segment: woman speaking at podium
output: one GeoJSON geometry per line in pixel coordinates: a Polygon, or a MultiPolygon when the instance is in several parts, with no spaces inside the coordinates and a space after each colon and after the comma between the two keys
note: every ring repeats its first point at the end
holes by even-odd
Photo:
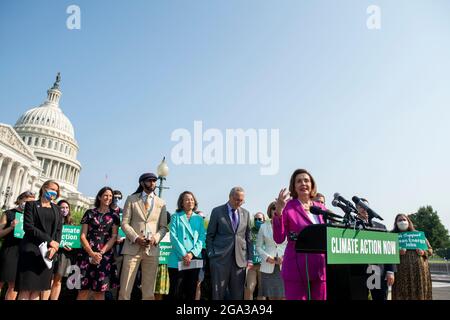
{"type": "Polygon", "coordinates": [[[287,239],[288,243],[284,257],[282,272],[285,290],[285,296],[287,300],[326,300],[326,263],[324,254],[301,253],[297,253],[295,249],[296,239],[299,233],[308,226],[314,224],[323,224],[324,220],[322,216],[313,215],[309,210],[313,205],[325,210],[325,207],[320,203],[311,200],[316,196],[317,188],[315,181],[309,172],[303,169],[296,169],[290,178],[289,193],[285,188],[280,191],[276,204],[276,213],[273,219],[273,234],[275,242],[280,244],[287,239]]]}

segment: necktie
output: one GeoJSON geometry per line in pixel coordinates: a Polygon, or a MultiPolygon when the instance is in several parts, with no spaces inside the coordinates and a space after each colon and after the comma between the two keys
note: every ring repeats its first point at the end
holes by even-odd
{"type": "Polygon", "coordinates": [[[230,210],[232,211],[232,224],[234,231],[236,231],[237,225],[237,210],[235,209],[230,210]]]}
{"type": "Polygon", "coordinates": [[[148,195],[147,196],[145,204],[145,206],[146,214],[148,212],[150,207],[151,197],[152,196],[148,195]]]}

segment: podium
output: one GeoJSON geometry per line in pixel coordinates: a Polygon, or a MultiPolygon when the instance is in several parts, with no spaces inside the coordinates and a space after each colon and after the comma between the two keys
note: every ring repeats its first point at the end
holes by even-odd
{"type": "Polygon", "coordinates": [[[332,301],[355,300],[368,300],[368,292],[367,280],[370,275],[366,273],[369,264],[399,263],[398,235],[386,232],[385,230],[376,229],[360,230],[346,227],[342,225],[322,224],[315,224],[305,228],[298,234],[295,248],[297,253],[307,253],[326,254],[327,300],[332,301]]]}

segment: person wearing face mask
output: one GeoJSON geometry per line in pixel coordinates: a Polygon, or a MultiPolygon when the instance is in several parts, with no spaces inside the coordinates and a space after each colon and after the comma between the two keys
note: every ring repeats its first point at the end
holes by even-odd
{"type": "Polygon", "coordinates": [[[17,207],[13,209],[4,212],[0,219],[0,239],[3,239],[3,243],[0,250],[0,291],[4,283],[7,283],[8,287],[5,297],[5,300],[15,300],[17,296],[17,291],[15,291],[15,282],[19,256],[19,250],[21,241],[22,240],[14,237],[14,228],[18,222],[16,219],[16,213],[22,213],[24,212],[26,201],[35,201],[35,194],[29,190],[19,195],[15,203],[17,207]]]}
{"type": "Polygon", "coordinates": [[[291,176],[289,187],[289,193],[287,193],[285,188],[280,191],[276,203],[276,210],[273,219],[273,238],[277,244],[281,244],[288,240],[283,262],[283,267],[281,271],[284,283],[285,293],[286,300],[326,300],[327,295],[326,276],[326,263],[324,254],[312,253],[297,253],[295,247],[298,234],[308,226],[315,224],[324,224],[325,222],[322,216],[316,216],[309,211],[312,206],[316,206],[326,211],[326,208],[320,203],[313,201],[317,193],[317,187],[315,181],[312,176],[307,170],[301,169],[296,169],[291,176]]]}
{"type": "Polygon", "coordinates": [[[272,201],[267,210],[267,216],[269,217],[269,221],[263,224],[257,236],[256,247],[257,251],[261,257],[261,280],[260,284],[262,292],[262,295],[271,300],[279,300],[284,299],[285,294],[284,289],[283,280],[281,276],[281,271],[285,248],[286,250],[287,241],[284,241],[281,245],[276,243],[273,238],[273,229],[272,224],[274,213],[276,209],[276,203],[272,201]]]}
{"type": "MultiPolygon", "coordinates": [[[[370,289],[372,300],[377,301],[382,301],[387,300],[388,296],[388,287],[393,285],[395,281],[396,266],[392,264],[380,264],[376,266],[380,269],[381,284],[381,288],[370,289]]],[[[365,226],[375,228],[379,230],[387,230],[385,225],[381,223],[375,221],[371,221],[367,212],[361,205],[357,205],[358,217],[365,226]]],[[[362,277],[364,285],[364,289],[367,290],[366,281],[367,275],[365,272],[362,277]]],[[[369,205],[369,202],[365,199],[361,197],[361,201],[369,205]]],[[[355,265],[355,268],[359,266],[360,265],[355,265]]]]}
{"type": "MultiPolygon", "coordinates": [[[[434,253],[428,240],[426,240],[428,250],[414,249],[416,250],[400,250],[400,263],[397,268],[396,280],[392,288],[392,300],[432,300],[432,284],[431,275],[428,262],[428,258],[434,253]]],[[[395,219],[394,228],[392,232],[398,233],[416,231],[412,222],[408,216],[404,214],[398,214],[395,219]]]]}
{"type": "Polygon", "coordinates": [[[16,278],[16,288],[19,293],[18,300],[39,300],[41,292],[51,290],[52,268],[48,268],[44,261],[40,251],[40,246],[47,244],[47,259],[53,260],[58,251],[62,232],[62,221],[59,208],[54,202],[59,197],[60,191],[59,183],[49,180],[44,183],[39,192],[39,200],[27,202],[25,206],[24,215],[24,236],[20,248],[18,268],[16,278]]]}
{"type": "MultiPolygon", "coordinates": [[[[114,249],[114,259],[118,274],[120,279],[122,265],[123,259],[122,251],[124,242],[124,238],[120,238],[120,235],[118,235],[114,249]]],[[[122,221],[123,210],[121,204],[123,196],[120,190],[113,190],[113,199],[111,205],[111,207],[120,218],[120,224],[122,221]]],[[[107,293],[106,298],[108,300],[114,300],[118,298],[118,288],[114,288],[109,292],[107,293]]]]}
{"type": "MultiPolygon", "coordinates": [[[[209,300],[211,299],[210,295],[211,289],[210,285],[209,262],[206,249],[206,241],[204,241],[203,246],[201,253],[203,260],[203,267],[199,270],[199,274],[197,282],[196,289],[195,300],[200,300],[204,299],[209,300]]],[[[207,226],[206,214],[202,211],[196,211],[197,214],[202,217],[205,230],[206,230],[207,226]]]]}
{"type": "MultiPolygon", "coordinates": [[[[54,271],[53,281],[51,290],[50,295],[50,300],[58,300],[60,295],[63,277],[67,277],[69,275],[67,271],[69,266],[75,263],[76,254],[76,250],[65,246],[59,249],[56,260],[54,271]]],[[[63,220],[63,225],[74,225],[72,217],[69,203],[65,200],[60,200],[57,204],[60,208],[61,216],[62,222],[63,220]]]]}
{"type": "Polygon", "coordinates": [[[265,217],[263,213],[259,212],[254,215],[253,227],[251,229],[251,233],[253,249],[253,267],[248,269],[246,277],[245,291],[244,296],[244,300],[253,300],[254,292],[255,289],[258,285],[258,291],[257,300],[264,300],[264,298],[261,294],[261,272],[260,274],[261,258],[256,249],[256,241],[258,233],[261,227],[265,222],[265,217]]]}
{"type": "Polygon", "coordinates": [[[123,251],[124,256],[123,261],[119,295],[119,300],[130,300],[131,295],[137,272],[140,265],[142,272],[142,300],[154,300],[154,292],[159,260],[159,243],[168,231],[167,220],[167,212],[165,202],[160,198],[154,194],[157,178],[155,174],[151,173],[145,173],[140,176],[139,181],[139,186],[135,193],[128,197],[124,206],[122,225],[122,229],[126,235],[123,251]]]}

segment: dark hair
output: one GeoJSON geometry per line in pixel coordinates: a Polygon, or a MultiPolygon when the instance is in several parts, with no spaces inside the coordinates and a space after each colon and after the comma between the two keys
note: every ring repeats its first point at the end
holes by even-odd
{"type": "Polygon", "coordinates": [[[42,198],[44,194],[44,190],[49,187],[50,184],[55,184],[58,188],[57,192],[57,196],[56,198],[57,200],[60,196],[60,187],[58,183],[56,181],[52,180],[47,180],[41,187],[39,191],[39,200],[42,199],[42,198]]]}
{"type": "MultiPolygon", "coordinates": [[[[133,194],[141,194],[144,190],[143,185],[142,187],[141,183],[140,181],[138,188],[137,189],[133,194]]],[[[144,183],[145,183],[145,181],[141,181],[144,183]]]]}
{"type": "Polygon", "coordinates": [[[268,215],[269,219],[272,219],[273,218],[272,213],[272,209],[276,208],[276,202],[274,201],[270,203],[267,209],[267,217],[268,215]]]}
{"type": "Polygon", "coordinates": [[[165,211],[167,212],[167,225],[169,225],[171,221],[171,213],[169,211],[165,211]]]}
{"type": "Polygon", "coordinates": [[[113,196],[113,189],[109,187],[106,186],[99,190],[95,199],[95,203],[94,205],[97,210],[100,206],[100,199],[106,191],[110,191],[113,196]]]}
{"type": "Polygon", "coordinates": [[[113,197],[117,196],[121,196],[120,197],[121,200],[123,196],[120,190],[114,190],[113,193],[113,197]]]}
{"type": "Polygon", "coordinates": [[[310,177],[311,183],[311,190],[310,197],[311,199],[315,197],[317,193],[317,187],[314,179],[310,173],[307,170],[303,169],[296,169],[291,176],[290,181],[289,189],[291,196],[293,199],[297,199],[298,195],[295,189],[295,180],[298,174],[306,174],[310,177]]]}
{"type": "Polygon", "coordinates": [[[189,191],[185,191],[180,194],[180,195],[177,202],[177,208],[176,212],[180,212],[184,210],[183,205],[184,196],[186,195],[190,195],[193,197],[194,201],[194,206],[193,210],[194,212],[197,211],[198,207],[198,203],[196,198],[192,192],[189,191]]]}
{"type": "Polygon", "coordinates": [[[35,193],[31,191],[26,191],[22,193],[17,197],[17,198],[15,202],[15,205],[19,205],[19,202],[25,198],[32,197],[34,198],[35,197],[35,193]]]}
{"type": "Polygon", "coordinates": [[[71,213],[71,207],[67,200],[61,200],[57,202],[58,207],[61,207],[62,204],[65,203],[67,204],[69,208],[69,212],[67,216],[63,218],[65,219],[64,220],[63,224],[70,225],[74,224],[73,223],[73,221],[71,213]]]}
{"type": "Polygon", "coordinates": [[[404,214],[397,214],[394,220],[394,227],[392,231],[392,232],[397,233],[403,232],[398,228],[397,223],[397,219],[400,217],[405,217],[409,223],[408,228],[406,231],[414,231],[416,230],[411,220],[408,215],[404,214]]]}

